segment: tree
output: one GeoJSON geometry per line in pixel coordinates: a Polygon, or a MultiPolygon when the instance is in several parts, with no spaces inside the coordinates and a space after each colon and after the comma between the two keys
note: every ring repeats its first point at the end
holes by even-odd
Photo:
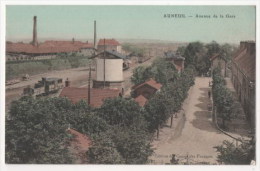
{"type": "Polygon", "coordinates": [[[116,125],[120,127],[129,127],[134,124],[139,122],[144,119],[143,113],[140,106],[134,101],[131,98],[131,100],[119,97],[118,98],[108,99],[105,100],[103,104],[98,111],[98,115],[103,119],[110,125],[116,125]]]}
{"type": "Polygon", "coordinates": [[[214,104],[217,108],[217,110],[218,116],[222,118],[222,124],[223,128],[226,128],[225,122],[228,121],[229,121],[235,116],[233,110],[234,112],[234,102],[232,94],[225,86],[225,81],[220,72],[220,68],[217,68],[213,70],[213,86],[212,91],[213,89],[213,100],[214,104]]]}
{"type": "Polygon", "coordinates": [[[172,82],[177,79],[178,75],[178,73],[173,63],[165,60],[166,59],[159,58],[154,61],[151,67],[151,71],[154,79],[158,82],[164,85],[165,85],[170,81],[172,82]]]}
{"type": "Polygon", "coordinates": [[[74,105],[73,106],[71,110],[69,111],[68,112],[67,122],[74,128],[78,131],[89,136],[91,136],[95,134],[98,134],[107,130],[108,128],[109,130],[109,126],[106,121],[99,117],[95,111],[88,105],[86,101],[81,100],[81,101],[74,105]]]}
{"type": "Polygon", "coordinates": [[[152,74],[151,69],[150,67],[138,66],[140,67],[136,67],[133,71],[133,75],[131,77],[131,82],[136,85],[140,84],[146,81],[152,77],[153,77],[152,74]]]}
{"type": "Polygon", "coordinates": [[[103,134],[97,137],[95,137],[93,145],[91,146],[87,152],[87,158],[89,163],[94,164],[124,164],[124,161],[122,157],[117,150],[115,145],[114,143],[107,133],[103,133],[103,134]]]}
{"type": "Polygon", "coordinates": [[[159,136],[159,130],[161,125],[169,118],[170,114],[168,111],[167,107],[168,105],[166,104],[170,101],[167,101],[167,99],[164,93],[158,92],[151,98],[145,106],[146,114],[145,113],[145,118],[149,124],[148,127],[150,131],[157,130],[157,139],[159,136]]]}
{"type": "Polygon", "coordinates": [[[252,160],[255,160],[255,140],[253,139],[249,141],[247,140],[240,139],[239,145],[237,146],[232,142],[225,140],[221,145],[214,147],[217,151],[219,153],[218,156],[218,162],[226,164],[233,164],[231,165],[238,164],[238,165],[245,164],[250,164],[252,160]]]}
{"type": "Polygon", "coordinates": [[[148,159],[148,158],[152,153],[152,151],[150,143],[150,139],[149,135],[145,130],[141,129],[129,128],[126,127],[119,129],[115,127],[112,129],[110,134],[118,152],[119,152],[123,159],[125,164],[143,164],[147,163],[148,159]]]}
{"type": "Polygon", "coordinates": [[[18,163],[22,164],[29,163],[50,163],[54,164],[63,163],[71,163],[73,160],[73,158],[68,151],[66,147],[69,139],[68,135],[66,132],[68,125],[65,119],[66,109],[62,109],[61,105],[62,106],[68,106],[64,108],[68,108],[71,106],[67,99],[50,98],[46,98],[34,100],[32,97],[24,97],[19,100],[12,103],[9,114],[10,118],[6,120],[6,163],[18,163]]]}

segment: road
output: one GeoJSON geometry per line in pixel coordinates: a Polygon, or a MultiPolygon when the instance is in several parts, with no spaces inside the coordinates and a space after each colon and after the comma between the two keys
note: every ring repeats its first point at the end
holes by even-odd
{"type": "MultiPolygon", "coordinates": [[[[189,90],[189,94],[183,105],[184,112],[180,113],[177,118],[174,119],[174,124],[173,128],[169,128],[169,126],[166,126],[161,129],[159,139],[153,141],[152,145],[154,149],[154,154],[149,158],[153,161],[152,164],[163,164],[170,163],[171,155],[175,153],[176,158],[180,160],[180,163],[184,163],[188,162],[190,164],[195,163],[202,162],[206,164],[217,164],[217,152],[213,147],[221,144],[223,140],[228,140],[233,141],[231,138],[225,135],[216,129],[213,123],[212,124],[211,113],[207,109],[207,104],[209,103],[208,94],[209,87],[208,86],[209,78],[203,77],[197,77],[195,80],[195,85],[189,90]]],[[[235,134],[231,135],[239,136],[235,134]]]]}

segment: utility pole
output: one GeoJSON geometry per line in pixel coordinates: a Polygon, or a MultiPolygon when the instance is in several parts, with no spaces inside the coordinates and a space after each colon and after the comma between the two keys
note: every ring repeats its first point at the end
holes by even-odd
{"type": "Polygon", "coordinates": [[[91,61],[89,64],[89,72],[88,85],[88,104],[90,107],[91,95],[91,61]]]}
{"type": "Polygon", "coordinates": [[[105,55],[106,51],[105,53],[106,49],[105,42],[105,37],[104,40],[104,47],[103,60],[104,58],[103,63],[104,67],[103,74],[104,74],[103,77],[104,82],[102,83],[104,84],[103,87],[104,89],[105,87],[105,63],[106,53],[105,55]]]}

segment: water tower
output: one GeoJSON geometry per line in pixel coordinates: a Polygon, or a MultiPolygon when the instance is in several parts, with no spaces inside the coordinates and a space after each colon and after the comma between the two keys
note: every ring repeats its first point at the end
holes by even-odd
{"type": "Polygon", "coordinates": [[[123,60],[127,57],[115,51],[111,50],[105,50],[95,56],[96,64],[96,75],[94,80],[93,81],[93,88],[107,88],[105,87],[113,88],[117,88],[121,89],[123,86],[124,79],[123,78],[123,60]]]}

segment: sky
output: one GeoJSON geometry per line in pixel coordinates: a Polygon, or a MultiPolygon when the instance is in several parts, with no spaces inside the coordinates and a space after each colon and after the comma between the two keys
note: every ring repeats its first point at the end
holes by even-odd
{"type": "Polygon", "coordinates": [[[256,25],[255,6],[160,6],[156,5],[150,6],[107,6],[87,5],[75,6],[47,5],[43,6],[27,5],[8,5],[6,9],[6,40],[17,41],[25,39],[32,39],[33,21],[33,16],[37,16],[37,29],[39,41],[46,39],[66,39],[71,40],[71,38],[88,40],[93,39],[94,25],[94,19],[97,23],[97,38],[130,39],[151,39],[184,42],[199,41],[206,42],[210,42],[214,40],[220,43],[238,43],[243,40],[255,40],[255,29],[256,25]],[[185,18],[165,18],[164,14],[178,14],[185,15],[185,18]],[[210,16],[210,18],[196,18],[196,15],[203,15],[210,16]],[[225,17],[228,15],[235,17],[229,18],[225,17]],[[218,18],[212,18],[215,14],[218,18]],[[223,18],[219,18],[222,14],[223,18]]]}

